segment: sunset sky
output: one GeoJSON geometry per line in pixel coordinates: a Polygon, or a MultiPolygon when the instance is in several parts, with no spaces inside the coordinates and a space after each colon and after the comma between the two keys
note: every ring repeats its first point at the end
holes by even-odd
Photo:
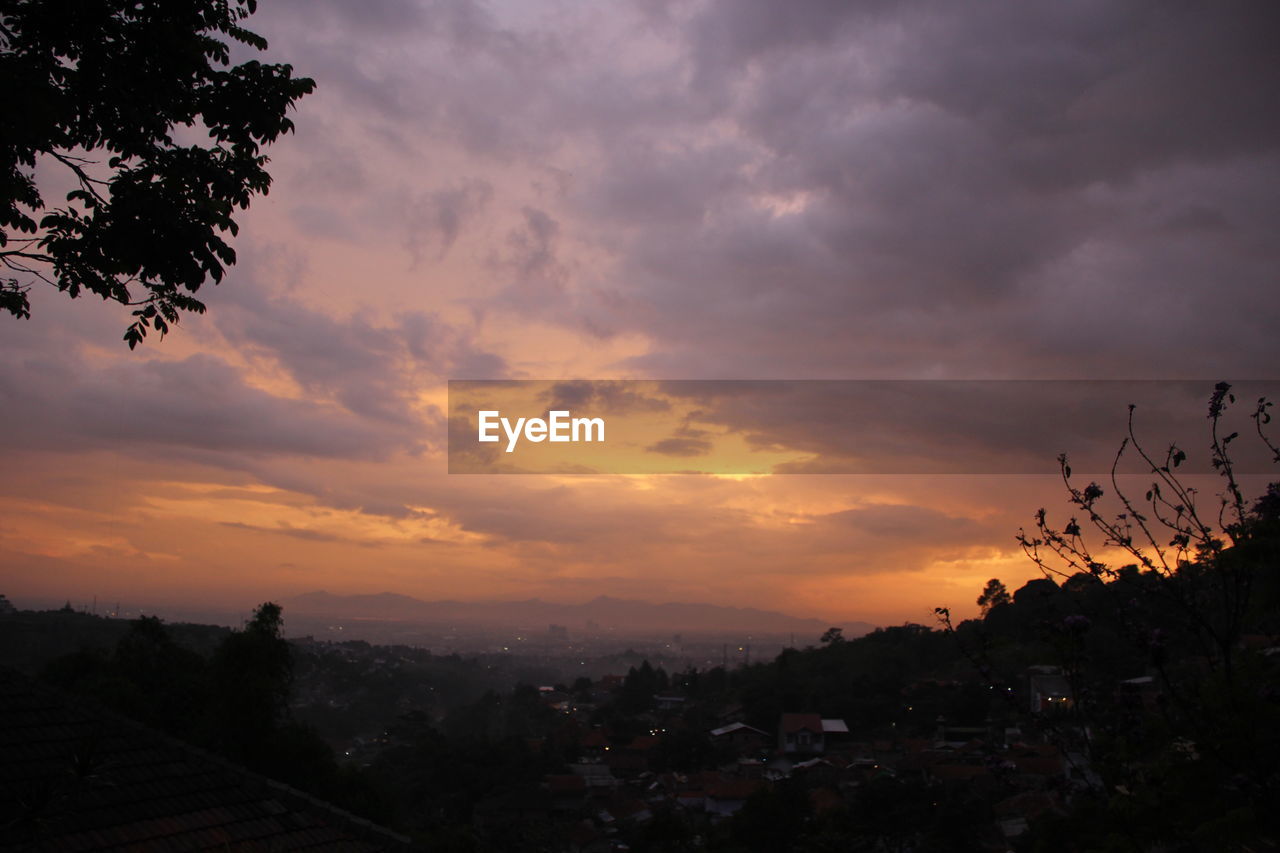
{"type": "MultiPolygon", "coordinates": [[[[1037,573],[1013,538],[1040,506],[1068,514],[1054,460],[1071,433],[990,435],[1043,458],[1045,475],[500,476],[447,474],[446,381],[453,379],[1171,379],[1224,380],[1279,379],[1280,161],[1280,6],[1264,2],[685,2],[430,2],[274,0],[249,21],[271,44],[267,57],[317,81],[294,115],[298,131],[270,148],[273,189],[240,217],[239,261],[222,285],[199,291],[210,311],[131,353],[121,341],[128,313],[94,299],[33,291],[31,320],[0,319],[0,590],[19,604],[62,599],[243,607],[312,590],[403,593],[423,598],[585,600],[599,595],[759,607],[838,621],[925,622],[939,604],[969,616],[986,579],[1000,576],[1012,590],[1037,573]]],[[[769,433],[788,448],[818,445],[832,425],[798,411],[769,433]]],[[[955,438],[942,428],[912,439],[946,446],[955,438]]],[[[1176,439],[1201,450],[1205,434],[1158,437],[1176,439]]],[[[1114,443],[1123,437],[1125,410],[1116,406],[1114,443]]]]}

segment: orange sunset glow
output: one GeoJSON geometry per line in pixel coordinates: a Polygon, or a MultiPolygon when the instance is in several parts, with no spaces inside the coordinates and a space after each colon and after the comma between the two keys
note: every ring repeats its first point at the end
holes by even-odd
{"type": "MultiPolygon", "coordinates": [[[[949,448],[966,429],[960,453],[1016,452],[1020,472],[778,473],[813,457],[837,428],[811,411],[753,412],[750,430],[687,407],[688,422],[757,465],[707,473],[449,474],[448,380],[1094,380],[1196,380],[1185,414],[1195,430],[1214,380],[1268,379],[1276,364],[1277,112],[1257,105],[1276,80],[1275,61],[1238,27],[1134,13],[1097,39],[1064,8],[1040,17],[904,4],[893,14],[806,3],[743,15],[737,3],[311,3],[265,2],[253,25],[271,42],[267,56],[317,81],[292,114],[297,130],[269,147],[272,189],[239,216],[238,260],[223,283],[199,291],[210,309],[131,351],[120,341],[128,309],[36,287],[30,319],[3,322],[0,590],[22,606],[106,603],[131,611],[205,607],[234,611],[319,590],[349,594],[393,592],[427,600],[583,602],[601,595],[651,602],[714,602],[842,623],[928,623],[939,605],[969,617],[988,578],[1014,589],[1040,573],[1015,540],[1040,507],[1068,515],[1056,454],[1117,447],[1125,434],[1124,400],[1080,401],[1103,425],[1079,436],[1059,421],[994,431],[958,423],[926,431],[886,420],[875,435],[884,454],[949,448]],[[973,51],[974,33],[997,33],[1026,51],[973,51]],[[1226,44],[1240,62],[1194,65],[1197,54],[1226,44]]],[[[1202,450],[1205,434],[1169,436],[1155,417],[1143,423],[1157,449],[1173,439],[1202,450]]]]}

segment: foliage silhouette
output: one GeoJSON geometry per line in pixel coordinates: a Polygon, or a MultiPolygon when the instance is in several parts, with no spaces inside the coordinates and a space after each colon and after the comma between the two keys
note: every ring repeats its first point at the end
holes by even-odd
{"type": "MultiPolygon", "coordinates": [[[[1274,837],[1280,829],[1273,804],[1280,798],[1280,663],[1265,650],[1276,645],[1280,554],[1279,491],[1274,483],[1254,505],[1247,502],[1228,449],[1239,433],[1226,431],[1225,414],[1236,401],[1228,383],[1218,383],[1209,399],[1209,458],[1222,483],[1216,507],[1206,509],[1202,496],[1178,470],[1189,455],[1175,444],[1160,457],[1147,452],[1134,431],[1132,406],[1127,437],[1120,444],[1107,488],[1095,482],[1077,487],[1065,454],[1059,459],[1064,485],[1076,515],[1058,527],[1039,509],[1034,532],[1019,532],[1021,547],[1045,575],[1016,592],[1013,607],[988,609],[982,621],[953,626],[945,607],[937,612],[998,696],[1018,677],[1009,645],[1036,633],[1070,687],[1071,705],[1058,715],[1043,714],[1033,722],[1068,755],[1080,755],[1078,790],[1069,813],[1036,826],[1032,844],[1038,849],[1150,849],[1189,842],[1197,849],[1240,849],[1274,837]],[[1141,501],[1129,495],[1116,472],[1125,453],[1135,453],[1147,465],[1153,482],[1141,501]]],[[[1267,432],[1270,403],[1261,399],[1252,413],[1257,435],[1280,461],[1267,432]]]]}
{"type": "Polygon", "coordinates": [[[185,311],[204,312],[204,305],[192,295],[209,279],[218,284],[237,255],[221,235],[237,233],[234,210],[247,208],[253,196],[267,193],[271,181],[261,149],[295,127],[285,113],[315,86],[311,79],[294,77],[291,65],[246,61],[232,66],[233,41],[249,49],[265,50],[266,40],[241,25],[256,9],[256,0],[200,0],[192,3],[128,2],[63,3],[50,0],[0,0],[0,75],[6,82],[6,107],[0,117],[0,261],[9,275],[0,280],[0,308],[19,318],[30,318],[29,289],[36,283],[50,284],[73,298],[86,292],[135,308],[124,338],[132,350],[152,327],[163,336],[185,311]],[[43,166],[60,167],[73,185],[62,206],[48,209],[35,170],[43,166]]]}
{"type": "Polygon", "coordinates": [[[214,751],[267,776],[284,781],[379,822],[390,817],[388,801],[369,776],[337,765],[331,749],[313,730],[296,722],[288,709],[292,680],[291,651],[281,635],[281,607],[269,602],[260,606],[243,630],[227,634],[209,659],[174,642],[158,617],[143,617],[133,621],[110,655],[84,650],[51,661],[44,669],[43,677],[60,687],[95,698],[114,710],[182,739],[214,751]]]}
{"type": "Polygon", "coordinates": [[[998,579],[992,578],[987,584],[982,593],[975,602],[980,606],[983,617],[987,616],[995,608],[1004,605],[1009,604],[1012,600],[1004,584],[998,579]]]}

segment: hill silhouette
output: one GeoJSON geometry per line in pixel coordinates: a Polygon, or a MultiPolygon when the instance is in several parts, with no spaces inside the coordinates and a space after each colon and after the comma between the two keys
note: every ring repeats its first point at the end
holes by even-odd
{"type": "MultiPolygon", "coordinates": [[[[514,601],[467,602],[450,600],[428,601],[392,592],[346,595],[315,591],[284,600],[291,613],[334,616],[344,618],[413,621],[444,626],[454,625],[508,627],[544,630],[548,624],[560,624],[575,630],[592,623],[602,630],[707,633],[731,631],[749,631],[757,634],[793,632],[816,637],[833,624],[829,621],[752,608],[741,608],[703,603],[658,603],[604,596],[579,604],[549,602],[537,598],[514,601]]],[[[846,636],[859,636],[874,630],[875,626],[859,620],[840,624],[846,636]]]]}

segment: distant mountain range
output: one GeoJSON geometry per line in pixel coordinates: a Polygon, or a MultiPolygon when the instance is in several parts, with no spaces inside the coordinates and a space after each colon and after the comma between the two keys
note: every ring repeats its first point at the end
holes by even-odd
{"type": "MultiPolygon", "coordinates": [[[[820,635],[832,622],[751,608],[739,608],[701,603],[656,603],[602,596],[581,604],[561,604],[538,599],[484,602],[428,601],[390,592],[356,595],[340,595],[318,590],[283,600],[286,614],[412,622],[448,627],[507,627],[546,631],[549,625],[561,625],[578,632],[594,624],[599,630],[676,632],[687,633],[751,632],[757,634],[786,634],[820,635]]],[[[873,631],[875,626],[863,621],[838,624],[849,638],[873,631]]]]}

